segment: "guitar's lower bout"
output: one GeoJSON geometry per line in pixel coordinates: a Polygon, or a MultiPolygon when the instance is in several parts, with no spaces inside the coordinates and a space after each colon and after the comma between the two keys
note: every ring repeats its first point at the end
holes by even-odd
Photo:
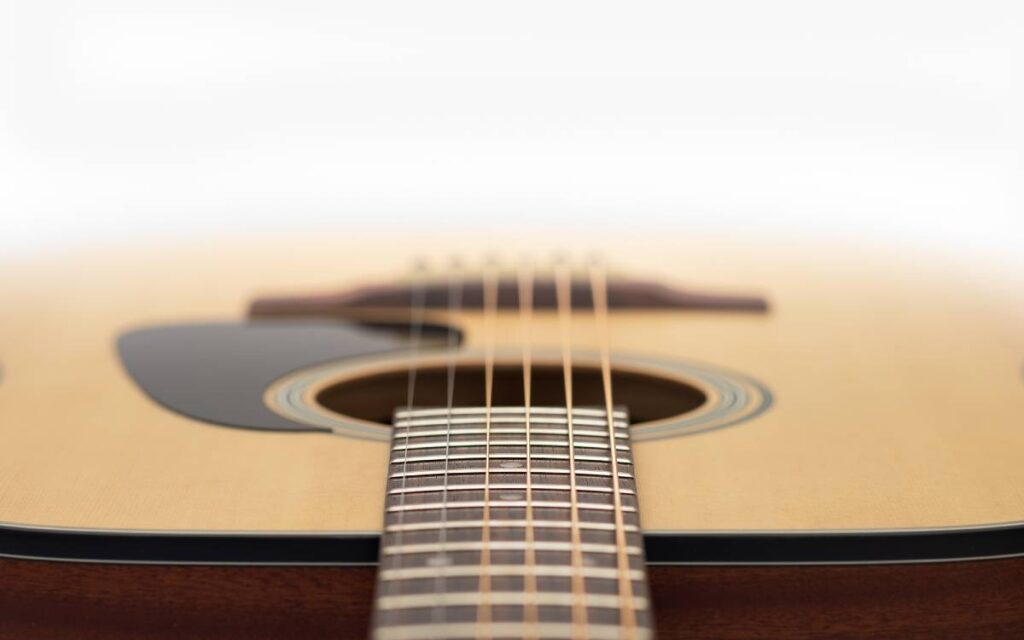
{"type": "MultiPolygon", "coordinates": [[[[115,640],[144,637],[150,639],[247,639],[366,637],[376,568],[371,566],[327,567],[153,565],[52,562],[0,559],[0,638],[115,640]]],[[[828,566],[650,566],[648,579],[660,638],[853,638],[876,637],[923,638],[948,637],[1017,638],[1024,627],[1024,558],[944,563],[828,566]]]]}

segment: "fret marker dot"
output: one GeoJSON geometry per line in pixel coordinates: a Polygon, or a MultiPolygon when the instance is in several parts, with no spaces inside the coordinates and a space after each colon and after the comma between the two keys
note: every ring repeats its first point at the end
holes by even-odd
{"type": "Polygon", "coordinates": [[[502,462],[498,465],[502,468],[509,469],[517,469],[523,467],[523,463],[516,461],[507,461],[506,462],[502,462]]]}
{"type": "Polygon", "coordinates": [[[501,500],[515,500],[519,499],[519,495],[515,493],[503,493],[498,495],[501,500]]]}
{"type": "Polygon", "coordinates": [[[432,567],[436,567],[449,566],[453,563],[450,557],[446,555],[438,555],[431,557],[427,560],[427,565],[432,567]]]}

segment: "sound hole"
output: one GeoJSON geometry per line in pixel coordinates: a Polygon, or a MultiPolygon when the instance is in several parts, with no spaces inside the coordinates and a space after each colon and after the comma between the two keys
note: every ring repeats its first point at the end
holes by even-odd
{"type": "MultiPolygon", "coordinates": [[[[702,391],[681,381],[629,370],[614,370],[612,376],[615,404],[628,408],[634,424],[670,418],[693,411],[705,403],[708,398],[702,391]]],[[[400,369],[355,379],[346,380],[324,388],[316,397],[318,404],[333,412],[376,423],[390,424],[393,410],[407,406],[408,370],[400,369]]],[[[560,365],[537,364],[532,369],[531,402],[532,406],[565,406],[563,372],[560,365]]],[[[483,365],[460,364],[456,370],[453,403],[455,407],[480,407],[485,405],[485,381],[483,365]]],[[[427,408],[447,406],[447,372],[444,366],[417,369],[414,406],[427,408]]],[[[492,406],[521,406],[525,404],[523,389],[523,371],[519,366],[497,366],[494,373],[492,406]]],[[[603,407],[605,402],[600,368],[576,365],[573,372],[573,406],[603,407]]]]}

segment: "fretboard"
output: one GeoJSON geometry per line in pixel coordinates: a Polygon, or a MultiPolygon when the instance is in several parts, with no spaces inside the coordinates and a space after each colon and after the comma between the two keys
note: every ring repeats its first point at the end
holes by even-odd
{"type": "Polygon", "coordinates": [[[576,408],[568,421],[566,408],[531,407],[497,407],[488,412],[482,408],[427,409],[396,412],[387,486],[387,495],[374,618],[374,636],[377,640],[452,638],[649,638],[652,630],[627,414],[615,408],[611,430],[604,409],[576,408]]]}

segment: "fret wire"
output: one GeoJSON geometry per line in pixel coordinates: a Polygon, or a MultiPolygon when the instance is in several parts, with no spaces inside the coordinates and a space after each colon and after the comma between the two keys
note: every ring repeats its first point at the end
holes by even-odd
{"type": "MultiPolygon", "coordinates": [[[[416,408],[417,409],[400,410],[395,413],[395,419],[399,421],[408,417],[413,414],[418,417],[425,416],[440,416],[445,417],[449,415],[447,408],[428,408],[424,409],[416,408]]],[[[600,419],[604,425],[606,415],[603,408],[573,407],[572,415],[585,416],[600,419]]],[[[546,416],[566,416],[566,407],[535,407],[531,410],[531,414],[542,419],[546,416]]],[[[452,407],[451,416],[460,416],[471,415],[482,416],[484,412],[480,407],[452,407]]],[[[492,407],[493,414],[525,414],[524,407],[492,407]]],[[[628,419],[628,413],[624,410],[613,410],[614,418],[628,419]]]]}
{"type": "MultiPolygon", "coordinates": [[[[447,413],[445,407],[414,407],[410,412],[398,407],[393,419],[400,424],[408,421],[417,422],[433,420],[445,420],[447,413]]],[[[550,421],[559,424],[565,424],[567,412],[564,407],[552,406],[539,406],[535,416],[539,422],[546,423],[550,421]]],[[[605,422],[604,407],[599,405],[595,407],[575,407],[572,412],[574,420],[605,422]]],[[[453,407],[453,420],[482,419],[486,413],[483,405],[476,407],[453,407]]],[[[523,406],[493,406],[493,416],[499,420],[520,418],[525,414],[523,406]]],[[[629,420],[627,409],[613,409],[613,418],[617,421],[629,420]]]]}
{"type": "MultiPolygon", "coordinates": [[[[489,445],[506,446],[526,446],[528,440],[504,441],[488,439],[480,441],[458,441],[451,444],[452,448],[484,447],[489,445]]],[[[442,448],[442,443],[415,443],[408,445],[397,445],[392,448],[396,451],[442,448]]],[[[574,447],[589,449],[610,450],[608,443],[599,443],[577,442],[574,447]]],[[[538,446],[568,448],[568,441],[539,441],[533,442],[531,439],[530,443],[538,446]]],[[[629,446],[619,444],[615,447],[617,451],[630,451],[629,446]]]]}
{"type": "MultiPolygon", "coordinates": [[[[518,487],[514,490],[505,490],[496,496],[492,490],[489,500],[484,500],[484,491],[480,489],[461,489],[450,485],[447,497],[449,503],[471,501],[477,501],[486,502],[490,505],[499,506],[525,500],[525,492],[523,487],[518,487]]],[[[612,494],[608,492],[586,492],[578,490],[577,501],[587,505],[598,504],[613,505],[612,494]]],[[[550,501],[571,500],[572,496],[571,490],[565,486],[554,490],[540,489],[533,491],[534,497],[550,501]]],[[[421,504],[429,502],[437,502],[444,492],[442,488],[438,488],[432,491],[407,494],[405,504],[421,504]]],[[[390,502],[398,503],[401,497],[398,493],[388,496],[390,502]]]]}
{"type": "MultiPolygon", "coordinates": [[[[516,622],[493,622],[483,628],[475,622],[471,623],[430,624],[416,624],[379,627],[375,630],[376,640],[434,640],[439,637],[453,640],[476,639],[480,637],[519,637],[523,632],[523,626],[516,622]]],[[[567,640],[579,638],[579,627],[571,623],[538,623],[529,625],[531,637],[541,637],[552,640],[567,640]]],[[[587,626],[587,639],[592,640],[621,640],[621,629],[619,625],[593,623],[587,626]]],[[[640,629],[637,636],[638,640],[653,638],[653,632],[648,629],[640,629]]]]}
{"type": "MultiPolygon", "coordinates": [[[[393,417],[393,427],[398,428],[410,428],[414,429],[426,426],[443,426],[447,424],[446,420],[443,415],[424,417],[416,414],[421,409],[414,409],[414,413],[402,418],[393,417]]],[[[579,426],[601,427],[607,424],[603,407],[599,413],[590,413],[583,415],[573,412],[573,423],[579,426]]],[[[501,413],[501,407],[495,407],[492,417],[495,424],[515,424],[522,421],[525,415],[520,408],[520,414],[506,413],[501,413]]],[[[538,424],[554,427],[559,427],[569,424],[564,409],[560,415],[541,415],[532,416],[538,424]]],[[[485,411],[476,408],[476,414],[465,414],[454,416],[452,420],[454,425],[462,425],[478,423],[482,422],[485,417],[485,411]]],[[[628,428],[628,417],[625,412],[617,411],[613,416],[615,424],[621,428],[628,428]]],[[[456,406],[453,411],[459,410],[456,406]]]]}
{"type": "MultiPolygon", "coordinates": [[[[581,469],[577,468],[575,472],[579,476],[598,477],[611,477],[611,471],[581,469]]],[[[443,470],[418,470],[410,471],[405,474],[409,477],[425,477],[442,475],[443,470]]],[[[477,468],[451,469],[448,473],[452,475],[460,475],[484,474],[484,467],[477,468]]],[[[553,468],[545,468],[541,469],[534,469],[531,473],[543,473],[557,475],[569,475],[569,469],[553,468]]],[[[526,474],[527,470],[523,468],[502,468],[500,473],[507,474],[526,474]]],[[[634,476],[631,472],[619,471],[619,477],[633,480],[634,476]]],[[[400,472],[389,474],[388,479],[401,478],[400,472]]]]}
{"type": "MultiPolygon", "coordinates": [[[[391,581],[411,580],[435,577],[439,573],[445,577],[474,577],[482,569],[474,565],[452,565],[440,567],[419,567],[384,569],[379,570],[379,579],[391,581]]],[[[522,565],[514,564],[504,565],[491,563],[487,571],[493,576],[514,576],[567,577],[571,575],[572,567],[563,565],[522,565]]],[[[582,571],[585,578],[600,579],[618,579],[619,572],[617,568],[584,567],[582,571]]],[[[632,570],[628,573],[633,580],[640,580],[644,578],[644,571],[632,570]]]]}
{"type": "MultiPolygon", "coordinates": [[[[389,495],[417,493],[426,493],[439,491],[441,487],[437,485],[427,485],[408,488],[396,488],[388,491],[389,495]]],[[[583,485],[578,485],[576,491],[607,494],[613,493],[614,489],[610,487],[583,485]]],[[[448,486],[450,491],[473,491],[484,490],[485,484],[471,484],[467,485],[456,484],[448,486]]],[[[571,488],[567,485],[537,484],[531,488],[544,491],[567,491],[571,488]]],[[[527,485],[519,485],[506,483],[490,484],[490,489],[507,490],[521,490],[526,489],[527,485]]],[[[622,493],[628,495],[636,495],[632,490],[622,489],[622,493]]]]}
{"type": "MultiPolygon", "coordinates": [[[[446,426],[446,422],[438,417],[428,419],[416,419],[396,420],[392,427],[396,429],[410,429],[415,431],[421,428],[439,426],[446,426]]],[[[573,424],[578,427],[605,427],[607,423],[602,419],[586,417],[573,416],[573,424]]],[[[536,419],[535,423],[554,428],[569,424],[566,417],[544,417],[536,419]]],[[[485,415],[478,416],[466,416],[452,419],[453,426],[460,426],[480,424],[484,421],[485,415]]],[[[523,416],[497,415],[492,417],[492,424],[520,424],[523,420],[523,416]]],[[[629,426],[621,418],[617,418],[615,424],[618,429],[625,429],[629,426]]]]}
{"type": "MultiPolygon", "coordinates": [[[[567,468],[532,467],[530,473],[532,482],[556,485],[568,489],[567,468]]],[[[517,467],[506,467],[491,465],[492,475],[500,476],[499,481],[525,487],[526,470],[519,460],[515,460],[517,467]]],[[[584,485],[590,487],[611,487],[609,471],[594,470],[593,473],[581,473],[577,476],[584,478],[584,485]]],[[[467,467],[463,469],[452,469],[451,475],[460,475],[458,485],[465,485],[483,482],[472,475],[484,475],[483,467],[467,467]],[[461,470],[467,473],[456,474],[456,472],[461,470]]],[[[441,475],[437,470],[427,468],[418,470],[426,473],[416,474],[417,469],[410,470],[407,477],[416,479],[412,486],[429,486],[434,476],[441,475]]],[[[622,487],[634,490],[633,479],[620,470],[619,478],[627,482],[622,487]]],[[[389,491],[400,487],[400,477],[392,475],[387,485],[389,491]]],[[[463,461],[459,464],[476,464],[472,461],[463,461]]],[[[495,460],[499,462],[509,463],[509,460],[495,460]]],[[[541,461],[549,464],[554,461],[541,461]]],[[[436,462],[423,464],[436,465],[436,462]]]]}
{"type": "MultiPolygon", "coordinates": [[[[391,533],[399,531],[432,531],[444,527],[451,529],[456,528],[481,528],[484,522],[480,520],[449,520],[445,522],[431,522],[407,523],[385,526],[384,533],[391,533]]],[[[529,520],[496,520],[492,519],[490,523],[492,527],[511,528],[562,529],[570,527],[570,523],[561,521],[529,520]]],[[[597,531],[614,531],[615,523],[581,522],[579,526],[582,530],[597,531]]],[[[625,525],[626,531],[639,533],[639,527],[631,525],[625,525]]]]}
{"type": "MultiPolygon", "coordinates": [[[[445,592],[438,599],[438,594],[420,594],[385,596],[377,596],[377,606],[384,610],[408,609],[438,606],[478,606],[478,612],[490,610],[490,605],[520,605],[523,599],[523,592],[480,591],[482,592],[445,592]]],[[[598,608],[618,608],[620,603],[619,595],[611,595],[587,593],[579,594],[572,593],[544,592],[544,604],[548,606],[578,606],[598,608]]],[[[646,609],[648,605],[646,598],[634,597],[634,606],[639,609],[646,609]]],[[[478,624],[489,625],[491,620],[478,618],[478,624]]]]}
{"type": "MultiPolygon", "coordinates": [[[[412,430],[407,434],[410,439],[428,437],[436,437],[445,435],[448,430],[442,429],[431,431],[423,431],[419,432],[412,430]]],[[[531,428],[530,433],[538,435],[567,435],[567,429],[541,428],[531,428]]],[[[518,435],[527,433],[525,429],[511,428],[492,428],[491,434],[506,435],[518,435]]],[[[451,431],[452,435],[481,435],[485,433],[485,429],[481,428],[455,429],[451,431]]],[[[607,431],[598,431],[575,429],[575,435],[585,437],[607,437],[607,431]]],[[[617,428],[616,438],[628,439],[628,432],[623,428],[617,428]]],[[[407,435],[402,432],[399,436],[407,435]]],[[[523,422],[517,420],[517,424],[523,422]]]]}
{"type": "MultiPolygon", "coordinates": [[[[501,453],[488,456],[481,454],[461,454],[408,457],[399,458],[391,460],[390,464],[409,462],[422,462],[456,460],[485,460],[508,459],[525,459],[523,454],[509,454],[501,453]]],[[[536,460],[566,460],[572,463],[577,461],[594,462],[610,462],[612,457],[593,456],[576,454],[571,456],[567,454],[532,454],[529,459],[536,460]]],[[[632,464],[632,460],[616,457],[619,462],[625,464],[632,464]]],[[[570,467],[575,466],[570,463],[570,467]]]]}
{"type": "MultiPolygon", "coordinates": [[[[409,504],[386,506],[385,511],[389,513],[397,513],[402,510],[411,511],[442,509],[446,504],[448,509],[482,508],[485,503],[479,499],[472,501],[447,501],[432,503],[409,504]]],[[[575,507],[574,511],[580,509],[599,511],[612,511],[615,507],[609,504],[566,501],[532,501],[533,506],[539,508],[556,508],[571,509],[575,507]]],[[[502,508],[521,508],[527,505],[527,500],[510,500],[490,504],[502,508]]],[[[622,512],[635,513],[637,509],[629,505],[622,505],[622,512]]],[[[573,528],[578,527],[574,523],[573,528]]]]}
{"type": "MultiPolygon", "coordinates": [[[[382,550],[382,555],[403,555],[425,553],[435,553],[441,551],[472,551],[492,549],[497,550],[526,550],[528,546],[525,542],[513,541],[486,541],[482,540],[478,542],[446,542],[443,546],[437,543],[423,543],[400,545],[389,545],[382,550]]],[[[555,551],[573,551],[577,549],[581,552],[593,553],[614,554],[618,552],[618,547],[614,544],[558,542],[546,541],[533,541],[532,545],[536,550],[555,551]]],[[[641,548],[634,546],[625,547],[627,553],[637,555],[641,554],[641,548]]],[[[481,567],[485,568],[489,565],[481,563],[481,567]]]]}

